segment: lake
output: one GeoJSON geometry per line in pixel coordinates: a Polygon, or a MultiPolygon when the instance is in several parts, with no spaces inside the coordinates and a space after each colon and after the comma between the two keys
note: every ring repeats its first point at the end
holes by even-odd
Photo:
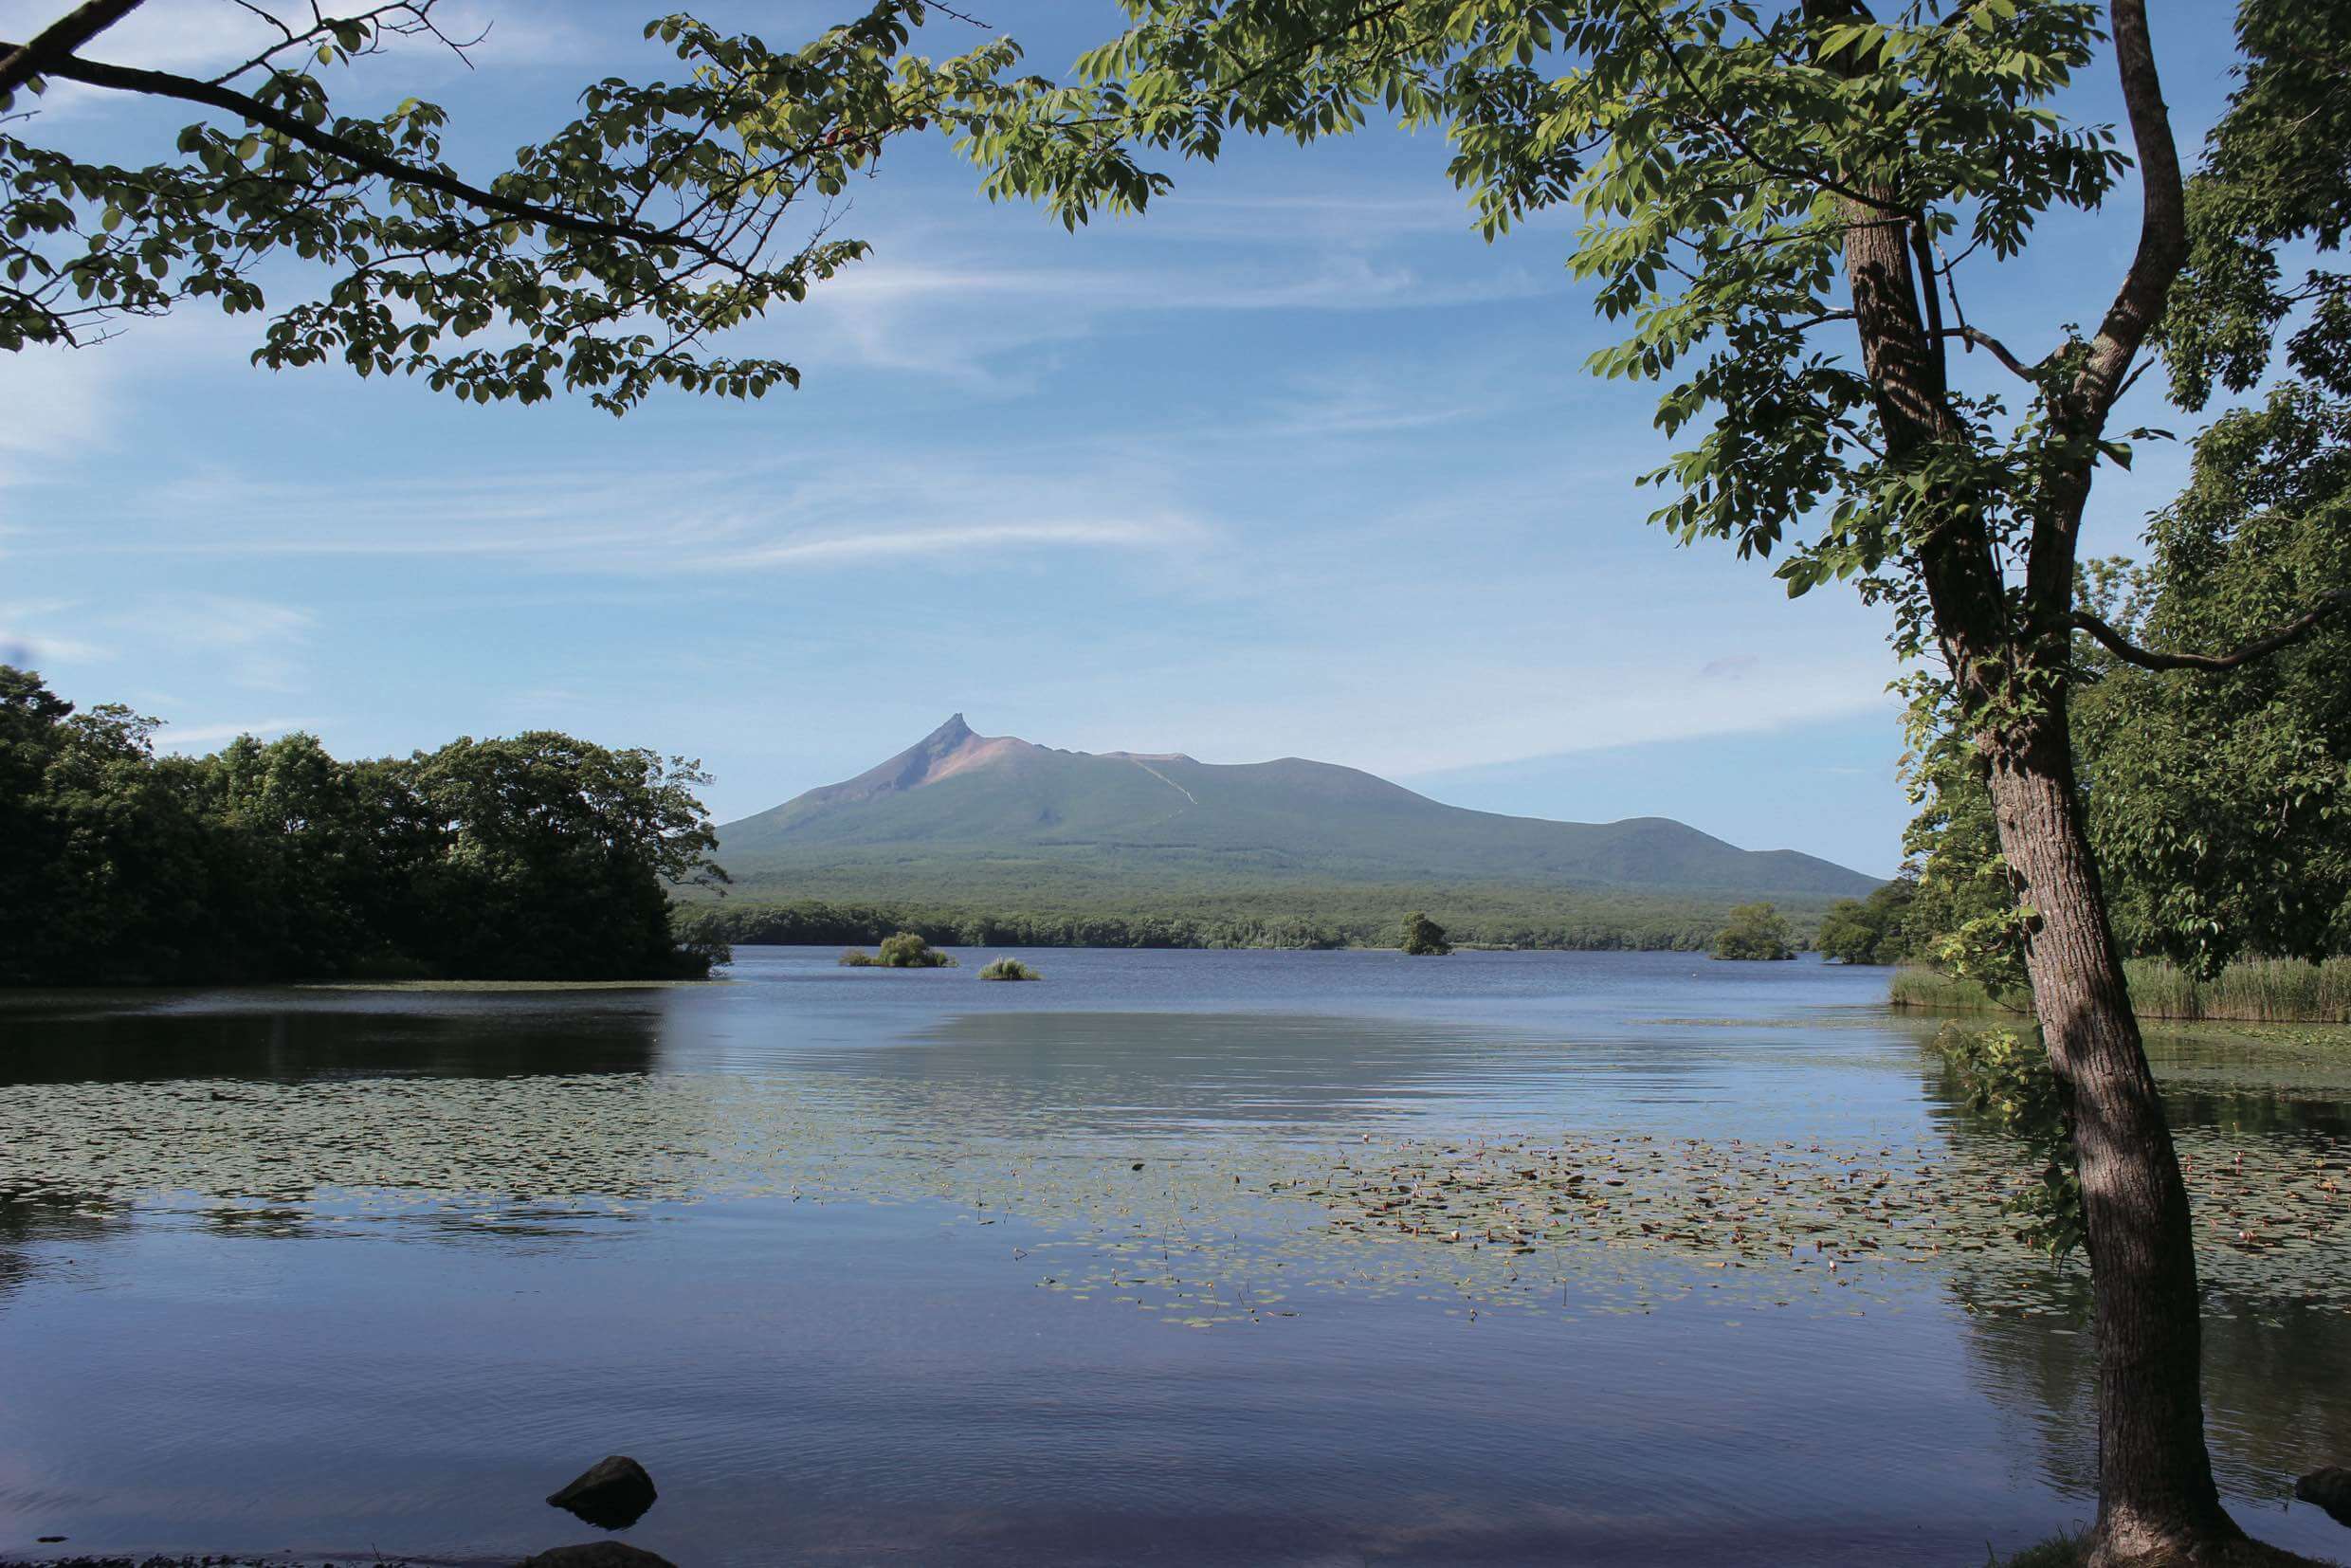
{"type": "MultiPolygon", "coordinates": [[[[1977,1563],[2090,1515],[2093,1430],[2083,1283],[2011,1239],[1999,1203],[2031,1171],[1958,1101],[1921,1022],[1882,1007],[1886,972],[1658,955],[1022,951],[1043,984],[982,985],[973,972],[840,970],[833,950],[742,948],[722,985],[565,991],[297,989],[14,995],[0,1012],[0,1558],[159,1551],[492,1562],[597,1535],[540,1499],[608,1451],[641,1459],[663,1495],[624,1539],[684,1563],[1977,1563]]],[[[2322,1030],[2264,1028],[2151,1039],[2187,1158],[2205,1262],[2211,1436],[2232,1507],[2257,1536],[2340,1556],[2351,1534],[2289,1496],[2294,1474],[2351,1454],[2351,1045],[2322,1030]]]]}

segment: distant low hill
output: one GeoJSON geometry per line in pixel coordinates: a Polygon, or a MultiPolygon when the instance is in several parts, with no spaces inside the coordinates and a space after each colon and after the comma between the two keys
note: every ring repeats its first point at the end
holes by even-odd
{"type": "Polygon", "coordinates": [[[1420,896],[1433,910],[1481,905],[1516,911],[1714,906],[1765,898],[1801,910],[1871,890],[1877,879],[1794,850],[1745,850],[1678,822],[1651,816],[1596,825],[1502,815],[1448,806],[1359,770],[1294,757],[1244,765],[1206,764],[1180,754],[1080,753],[973,733],[959,713],[915,745],[852,779],[817,789],[720,829],[720,856],[743,898],[884,900],[964,907],[1319,911],[1420,896]]]}

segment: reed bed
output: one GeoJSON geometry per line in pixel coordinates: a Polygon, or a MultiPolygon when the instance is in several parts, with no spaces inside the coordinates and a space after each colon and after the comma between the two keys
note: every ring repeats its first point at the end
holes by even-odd
{"type": "Polygon", "coordinates": [[[2013,1004],[1996,997],[1976,980],[1949,975],[1923,966],[1904,966],[1897,969],[1890,983],[1888,999],[1890,1006],[1941,1012],[2026,1013],[2031,1010],[2020,997],[2013,1004]]]}
{"type": "MultiPolygon", "coordinates": [[[[2134,1008],[2142,1017],[2179,1020],[2351,1024],[2351,957],[2335,957],[2317,963],[2287,959],[2248,959],[2230,964],[2213,979],[2201,982],[2165,959],[2127,959],[2125,971],[2134,1008]]],[[[1976,981],[1950,976],[1926,968],[1906,966],[1896,971],[1889,989],[1888,1002],[1895,1007],[1962,1012],[2030,1012],[2026,997],[1997,998],[1976,981]]]]}

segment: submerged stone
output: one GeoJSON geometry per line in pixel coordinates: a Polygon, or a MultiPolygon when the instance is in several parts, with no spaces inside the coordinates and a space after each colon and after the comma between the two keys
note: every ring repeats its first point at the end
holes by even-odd
{"type": "Polygon", "coordinates": [[[647,1470],[631,1457],[611,1454],[545,1499],[550,1504],[567,1509],[585,1522],[605,1529],[621,1529],[635,1522],[656,1501],[658,1493],[647,1470]]]}
{"type": "Polygon", "coordinates": [[[2295,1487],[2295,1496],[2300,1500],[2315,1504],[2340,1523],[2351,1528],[2351,1468],[2329,1466],[2299,1478],[2295,1487]]]}
{"type": "Polygon", "coordinates": [[[651,1552],[619,1541],[604,1541],[553,1548],[525,1559],[519,1568],[676,1568],[668,1560],[651,1552]]]}

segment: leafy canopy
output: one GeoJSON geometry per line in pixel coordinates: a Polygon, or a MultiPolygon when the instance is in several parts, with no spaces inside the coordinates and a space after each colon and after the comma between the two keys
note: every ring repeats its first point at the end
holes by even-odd
{"type": "MultiPolygon", "coordinates": [[[[2146,562],[2088,562],[2078,601],[2123,641],[2181,667],[2143,668],[2101,638],[2076,637],[2071,726],[2087,822],[2117,934],[2128,953],[2164,957],[2205,977],[2239,955],[2312,957],[2351,951],[2351,625],[2338,612],[2261,658],[2222,669],[2196,665],[2196,650],[2254,646],[2310,611],[2351,600],[2351,279],[2336,268],[2351,210],[2351,98],[2342,86],[2351,55],[2351,13],[2278,0],[2247,0],[2238,9],[2239,82],[2185,192],[2191,250],[2163,324],[2162,344],[2178,401],[2198,408],[2219,388],[2241,393],[2276,375],[2265,397],[2225,412],[2196,439],[2187,488],[2151,521],[2146,562]],[[2301,282],[2287,283],[2287,255],[2302,254],[2301,282]]],[[[1939,936],[1938,960],[2009,992],[2019,984],[2021,924],[1997,847],[1988,797],[1958,738],[1943,738],[1920,753],[1923,811],[1909,844],[1923,865],[1921,916],[1939,936]]]]}
{"type": "MultiPolygon", "coordinates": [[[[123,320],[209,300],[232,316],[272,311],[252,360],[274,369],[340,361],[364,375],[402,373],[465,400],[539,402],[560,386],[620,414],[661,386],[743,399],[799,379],[785,359],[711,353],[707,340],[806,292],[866,252],[864,243],[832,235],[833,203],[895,137],[926,125],[939,92],[1002,72],[1016,52],[1001,41],[939,65],[896,68],[924,0],[890,0],[792,50],[673,13],[644,29],[676,52],[682,80],[641,84],[608,77],[582,89],[577,119],[517,151],[510,168],[483,183],[467,179],[445,155],[446,111],[410,97],[383,114],[341,113],[329,94],[334,73],[402,36],[465,48],[436,30],[433,0],[410,0],[282,25],[249,60],[210,80],[118,64],[42,41],[67,27],[70,15],[26,47],[0,43],[0,349],[98,341],[123,320]],[[38,113],[44,90],[60,82],[203,108],[160,160],[133,167],[89,158],[72,146],[74,126],[38,113]],[[264,287],[303,268],[325,277],[309,298],[273,308],[264,287]]],[[[222,0],[222,26],[246,19],[222,0]]]]}
{"type": "Polygon", "coordinates": [[[151,740],[157,722],[114,703],[77,713],[29,672],[0,665],[0,984],[210,982],[379,974],[530,978],[629,978],[705,972],[717,946],[679,948],[671,935],[670,885],[721,878],[708,857],[716,839],[695,792],[708,780],[694,763],[640,750],[613,751],[551,732],[456,743],[409,757],[338,761],[308,735],[239,739],[210,757],[156,757],[151,740]]]}
{"type": "MultiPolygon", "coordinates": [[[[2070,330],[2033,365],[1964,327],[1958,289],[1967,259],[2014,257],[2050,208],[2096,208],[2126,165],[2108,127],[2069,124],[2050,103],[2100,40],[2095,9],[2070,0],[1913,1],[1886,22],[1858,19],[1843,5],[1699,0],[1126,0],[1129,29],[1079,62],[1077,83],[959,104],[957,130],[994,194],[1044,199],[1072,227],[1097,210],[1139,210],[1171,183],[1151,154],[1213,159],[1230,133],[1282,134],[1305,143],[1385,119],[1449,137],[1451,173],[1488,237],[1553,207],[1582,215],[1569,264],[1629,336],[1592,359],[1596,372],[1666,381],[1657,424],[1690,444],[1647,480],[1672,493],[1653,518],[1686,539],[1725,538],[1744,556],[1773,556],[1792,595],[1833,578],[1855,578],[1897,608],[1906,652],[1928,641],[1929,607],[1915,565],[1961,517],[1986,532],[1992,549],[2019,559],[2052,491],[2100,456],[2127,457],[2069,409],[2091,344],[2070,330]],[[1819,331],[1850,317],[1839,268],[1848,235],[1868,225],[1902,230],[1927,261],[1934,363],[1926,371],[1948,437],[1926,445],[1890,440],[1869,368],[1819,331]],[[2010,370],[2015,399],[1957,388],[1944,356],[1950,344],[1979,345],[2010,370]]],[[[2009,621],[2030,618],[2021,586],[1998,591],[2009,621]]]]}

